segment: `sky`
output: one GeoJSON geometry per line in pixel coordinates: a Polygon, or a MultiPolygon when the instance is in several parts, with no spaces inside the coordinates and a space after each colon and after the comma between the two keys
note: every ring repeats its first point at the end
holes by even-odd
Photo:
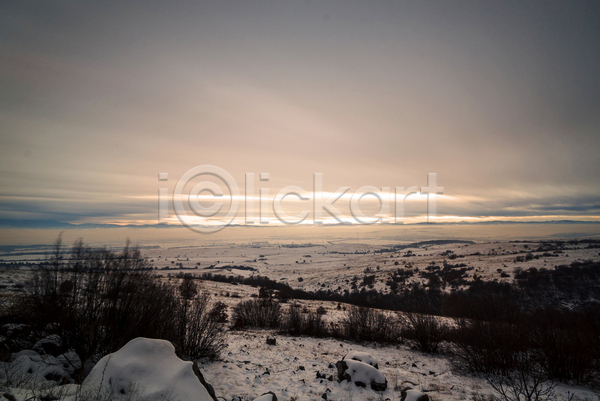
{"type": "MultiPolygon", "coordinates": [[[[260,188],[269,189],[271,198],[281,189],[292,186],[306,190],[307,202],[289,195],[283,203],[290,216],[306,209],[311,223],[314,173],[322,173],[326,197],[341,187],[351,187],[336,205],[347,216],[351,195],[363,187],[427,187],[428,173],[435,173],[443,194],[437,196],[437,222],[600,220],[600,4],[593,1],[410,1],[376,1],[362,2],[347,1],[133,2],[5,1],[0,4],[0,222],[5,226],[43,227],[57,223],[157,225],[159,188],[167,188],[168,224],[180,224],[171,204],[178,179],[195,166],[215,166],[229,173],[238,185],[242,203],[234,223],[244,224],[245,174],[254,173],[255,214],[259,216],[260,188]],[[158,173],[168,173],[168,181],[158,181],[158,173]],[[269,181],[259,181],[260,173],[269,173],[269,181]]],[[[406,198],[405,213],[408,222],[426,222],[427,196],[415,194],[406,198]]],[[[369,194],[358,203],[366,216],[381,216],[380,202],[369,194]]],[[[207,177],[200,176],[185,185],[184,196],[207,177]]],[[[200,204],[207,208],[215,202],[205,190],[200,204]]],[[[223,187],[212,175],[208,179],[223,187]]],[[[334,222],[327,212],[325,222],[334,222]]]]}

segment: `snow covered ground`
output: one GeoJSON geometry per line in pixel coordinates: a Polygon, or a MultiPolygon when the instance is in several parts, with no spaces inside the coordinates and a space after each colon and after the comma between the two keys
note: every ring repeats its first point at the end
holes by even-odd
{"type": "MultiPolygon", "coordinates": [[[[474,394],[493,394],[492,388],[483,379],[455,371],[449,359],[443,355],[430,355],[412,350],[408,345],[384,346],[373,343],[358,344],[334,339],[317,339],[306,337],[276,336],[277,345],[266,345],[266,339],[272,332],[261,330],[237,331],[227,333],[228,347],[223,354],[222,361],[204,362],[200,367],[207,381],[213,385],[217,394],[228,400],[237,397],[251,399],[272,390],[280,400],[322,400],[322,395],[328,393],[327,400],[370,400],[389,399],[393,401],[401,399],[400,389],[410,387],[426,392],[432,401],[448,401],[471,400],[474,394]],[[344,381],[338,384],[335,363],[352,351],[369,353],[378,363],[380,371],[388,381],[387,391],[377,392],[344,381]],[[327,377],[317,379],[317,372],[327,377]],[[327,380],[332,375],[334,380],[327,380]]],[[[592,392],[583,388],[562,385],[556,389],[558,400],[566,399],[569,392],[575,394],[575,398],[581,400],[594,400],[598,397],[592,392]]]]}
{"type": "MultiPolygon", "coordinates": [[[[275,243],[236,243],[208,246],[163,247],[151,249],[142,249],[142,253],[149,259],[159,274],[169,277],[182,272],[196,274],[208,273],[240,276],[263,275],[275,280],[287,283],[294,288],[310,291],[331,289],[339,291],[350,290],[353,278],[357,276],[374,275],[373,290],[388,291],[385,284],[391,273],[399,268],[421,272],[433,263],[441,267],[445,261],[452,264],[465,264],[468,269],[464,278],[471,281],[475,274],[484,280],[513,281],[515,270],[550,268],[559,265],[568,265],[574,261],[600,260],[600,250],[585,243],[556,245],[556,241],[549,242],[533,241],[526,242],[488,241],[468,243],[422,244],[387,252],[395,246],[407,246],[411,243],[365,241],[367,242],[275,243]],[[524,260],[529,252],[538,259],[515,261],[521,256],[524,260]],[[550,246],[554,250],[536,251],[542,246],[550,246]]],[[[18,257],[7,255],[0,258],[0,294],[6,296],[19,290],[28,276],[29,267],[14,265],[10,263],[39,258],[39,255],[28,255],[20,252],[18,257]]],[[[419,273],[407,279],[406,284],[427,281],[419,273]]]]}
{"type": "MultiPolygon", "coordinates": [[[[484,379],[457,372],[446,355],[428,355],[412,350],[409,345],[385,346],[371,343],[358,344],[332,339],[321,339],[277,335],[277,345],[266,345],[266,337],[273,332],[261,330],[230,331],[226,334],[228,345],[219,361],[204,361],[199,365],[206,380],[214,386],[217,396],[227,399],[251,400],[271,390],[281,400],[321,400],[325,393],[328,400],[400,400],[400,389],[410,386],[427,393],[432,401],[472,400],[475,394],[492,394],[492,390],[484,379]],[[369,353],[377,362],[379,370],[388,381],[388,388],[381,393],[338,380],[335,363],[352,351],[369,353]]],[[[351,242],[308,244],[243,244],[149,249],[142,251],[159,270],[166,280],[174,280],[177,273],[207,273],[250,276],[260,274],[305,290],[331,289],[340,290],[350,289],[355,276],[363,277],[367,273],[376,277],[373,288],[382,291],[389,291],[385,284],[391,273],[400,268],[419,272],[434,264],[441,267],[444,262],[468,266],[467,279],[472,280],[475,274],[486,280],[512,281],[516,270],[551,268],[557,265],[568,265],[574,261],[600,260],[600,249],[591,247],[587,243],[554,245],[546,251],[537,251],[540,247],[549,245],[539,242],[489,242],[424,244],[389,251],[396,243],[351,242]],[[528,253],[538,258],[527,258],[528,253]]],[[[258,289],[248,286],[205,281],[199,285],[211,294],[213,302],[220,301],[232,306],[258,293],[258,289]]],[[[17,266],[0,268],[0,301],[7,302],[21,290],[30,273],[27,268],[17,266]]],[[[31,352],[12,356],[12,362],[0,362],[4,371],[20,357],[20,364],[33,370],[50,369],[45,362],[59,363],[48,358],[38,358],[31,352]]],[[[569,394],[575,394],[573,400],[595,400],[599,397],[589,390],[562,384],[556,390],[559,400],[568,400],[569,394]]],[[[302,305],[314,310],[319,306],[325,307],[325,321],[339,321],[343,313],[335,303],[316,301],[297,301],[302,305]]],[[[5,389],[18,395],[17,400],[26,400],[32,393],[18,388],[5,389]]],[[[420,274],[414,274],[407,283],[426,281],[420,274]]],[[[64,387],[65,394],[74,394],[76,387],[64,387]]]]}
{"type": "MultiPolygon", "coordinates": [[[[201,247],[184,247],[147,250],[143,252],[158,269],[169,268],[158,272],[164,275],[174,275],[180,272],[196,274],[207,273],[244,276],[261,275],[286,283],[295,288],[311,291],[326,289],[342,291],[351,288],[351,281],[355,276],[372,275],[376,277],[373,288],[379,291],[386,291],[385,283],[392,271],[401,268],[408,268],[416,272],[424,270],[433,263],[441,267],[445,261],[454,264],[465,264],[469,270],[465,278],[472,280],[475,274],[484,280],[513,281],[515,269],[551,268],[557,265],[567,265],[574,261],[600,260],[600,249],[588,247],[587,243],[555,245],[547,242],[532,241],[528,242],[506,242],[454,243],[414,246],[389,252],[398,243],[383,243],[378,245],[370,243],[329,243],[321,244],[299,243],[292,247],[288,244],[250,245],[231,244],[227,246],[201,247]],[[528,253],[540,258],[515,262],[519,255],[525,259],[528,253]],[[541,247],[549,244],[554,250],[535,252],[541,247]],[[234,266],[243,266],[254,270],[239,270],[234,266]]],[[[418,274],[407,280],[406,284],[427,281],[418,274]]]]}
{"type": "MultiPolygon", "coordinates": [[[[233,400],[252,400],[268,392],[273,392],[279,400],[335,400],[401,400],[401,390],[409,387],[427,394],[431,401],[453,401],[470,400],[494,393],[483,378],[456,371],[447,355],[431,355],[411,350],[409,345],[385,346],[374,343],[354,343],[332,339],[320,339],[277,335],[265,329],[227,332],[228,345],[219,361],[200,361],[199,367],[206,381],[213,386],[218,399],[233,400]],[[388,384],[386,391],[373,391],[368,384],[365,388],[346,381],[338,382],[335,363],[353,353],[377,365],[388,384]],[[276,336],[276,345],[266,345],[267,336],[276,336]]],[[[175,355],[173,347],[167,341],[135,339],[117,352],[100,360],[82,385],[68,384],[57,387],[53,380],[45,378],[51,373],[60,376],[65,374],[61,357],[55,358],[40,355],[33,351],[23,351],[13,355],[9,362],[0,362],[0,372],[11,373],[12,385],[3,388],[2,393],[14,396],[17,401],[37,400],[50,392],[65,401],[82,400],[81,394],[97,394],[100,387],[110,392],[111,396],[102,400],[189,400],[210,399],[192,371],[192,363],[179,360],[175,355]]],[[[557,400],[588,401],[598,399],[597,395],[588,389],[561,384],[556,389],[557,400]]]]}

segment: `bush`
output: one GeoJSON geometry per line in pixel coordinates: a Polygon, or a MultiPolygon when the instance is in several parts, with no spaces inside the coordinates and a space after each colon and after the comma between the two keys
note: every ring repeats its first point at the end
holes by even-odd
{"type": "Polygon", "coordinates": [[[195,360],[205,357],[216,359],[222,350],[226,345],[222,334],[223,328],[221,324],[219,315],[214,313],[214,308],[209,311],[208,306],[210,300],[210,296],[208,292],[204,292],[195,296],[189,301],[189,305],[184,309],[187,314],[185,332],[179,338],[179,342],[175,344],[176,348],[184,359],[195,360]]]}
{"type": "Polygon", "coordinates": [[[128,242],[122,252],[118,254],[106,249],[94,249],[86,246],[79,239],[72,248],[69,256],[65,254],[60,236],[55,243],[53,254],[45,261],[41,263],[25,293],[17,303],[19,314],[27,319],[32,328],[38,335],[57,334],[61,337],[64,347],[73,349],[84,362],[96,354],[104,355],[118,349],[134,338],[141,337],[164,339],[172,342],[178,350],[188,355],[216,356],[220,350],[219,341],[221,334],[211,320],[207,317],[205,308],[200,308],[192,290],[186,293],[190,298],[179,297],[173,287],[155,276],[150,265],[137,248],[131,249],[128,242]],[[198,334],[187,327],[191,324],[203,328],[198,334]],[[202,344],[201,349],[194,349],[194,344],[202,344]],[[201,337],[206,335],[214,340],[208,341],[201,337]],[[187,339],[188,334],[197,338],[187,339]]]}
{"type": "Polygon", "coordinates": [[[454,330],[454,337],[456,345],[456,361],[460,368],[482,373],[502,401],[544,401],[553,399],[555,383],[547,373],[543,366],[543,356],[539,349],[532,348],[530,342],[530,332],[524,325],[499,322],[464,320],[457,320],[458,328],[454,330]]]}
{"type": "Polygon", "coordinates": [[[438,352],[440,342],[446,339],[448,331],[447,326],[438,318],[431,315],[412,313],[404,313],[401,317],[403,325],[401,335],[405,338],[414,341],[416,349],[424,352],[431,353],[438,352]]]}
{"type": "Polygon", "coordinates": [[[211,316],[213,316],[214,319],[220,323],[227,323],[229,318],[227,312],[228,306],[224,303],[220,301],[216,302],[210,312],[211,316]]]}
{"type": "Polygon", "coordinates": [[[342,321],[342,333],[340,333],[344,338],[352,340],[387,342],[396,342],[398,339],[398,323],[396,319],[380,311],[369,308],[351,306],[346,313],[345,317],[342,321]]]}
{"type": "Polygon", "coordinates": [[[281,316],[282,314],[280,304],[272,298],[260,298],[252,300],[240,302],[235,306],[233,318],[235,327],[242,327],[247,326],[251,327],[272,328],[278,328],[281,321],[281,316]]]}
{"type": "Polygon", "coordinates": [[[530,315],[526,321],[530,328],[532,346],[541,351],[541,363],[549,377],[566,382],[571,381],[598,386],[600,382],[600,374],[598,369],[600,360],[600,307],[596,305],[590,305],[580,310],[571,310],[548,307],[536,311],[530,315]]]}
{"type": "Polygon", "coordinates": [[[307,335],[315,337],[324,337],[329,335],[329,332],[322,318],[322,314],[310,310],[308,313],[301,313],[298,305],[292,304],[289,308],[286,316],[281,327],[280,332],[292,335],[307,335]]]}
{"type": "Polygon", "coordinates": [[[503,375],[509,372],[514,364],[514,358],[517,353],[527,351],[527,336],[522,327],[517,325],[507,323],[461,319],[456,319],[456,327],[450,334],[455,346],[455,362],[458,367],[471,372],[478,372],[491,375],[503,375]]]}
{"type": "Polygon", "coordinates": [[[600,387],[600,374],[598,369],[600,360],[600,308],[594,304],[578,310],[562,309],[551,307],[538,309],[510,322],[498,320],[492,321],[457,319],[456,329],[452,330],[452,337],[455,344],[457,365],[471,371],[483,373],[505,386],[508,379],[514,381],[515,369],[526,371],[517,374],[528,377],[529,381],[540,381],[540,386],[547,388],[549,381],[556,380],[567,382],[573,381],[594,387],[600,387]]]}
{"type": "Polygon", "coordinates": [[[532,351],[515,353],[512,359],[512,368],[508,371],[501,374],[494,374],[485,376],[487,381],[499,396],[500,401],[551,401],[556,400],[554,390],[556,386],[556,382],[551,381],[539,363],[538,354],[532,351]]]}

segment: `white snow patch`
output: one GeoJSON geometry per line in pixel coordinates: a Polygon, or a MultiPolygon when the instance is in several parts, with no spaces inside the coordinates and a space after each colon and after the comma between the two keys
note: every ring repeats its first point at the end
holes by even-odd
{"type": "Polygon", "coordinates": [[[81,366],[81,362],[75,353],[71,352],[55,357],[44,355],[43,356],[32,350],[23,350],[19,352],[12,354],[10,362],[0,362],[0,379],[3,383],[18,384],[24,387],[37,385],[42,388],[56,386],[56,380],[66,382],[71,381],[70,376],[77,368],[81,366]]]}
{"type": "Polygon", "coordinates": [[[350,375],[353,383],[360,382],[365,383],[363,384],[368,385],[372,382],[381,383],[381,384],[386,383],[386,380],[382,373],[369,364],[363,362],[352,360],[345,360],[348,367],[346,373],[350,375]]]}
{"type": "Polygon", "coordinates": [[[203,400],[212,401],[210,395],[193,372],[192,363],[181,360],[175,354],[175,349],[169,341],[143,338],[135,338],[118,351],[102,358],[81,385],[81,393],[103,391],[111,394],[113,400],[123,400],[130,399],[132,391],[135,398],[151,401],[162,401],[166,399],[173,401],[203,400]]]}
{"type": "Polygon", "coordinates": [[[406,391],[406,397],[404,401],[416,401],[425,394],[420,391],[412,389],[406,391]]]}
{"type": "Polygon", "coordinates": [[[378,364],[376,359],[366,352],[354,351],[350,351],[344,358],[344,360],[353,360],[362,362],[370,365],[376,368],[378,368],[378,364]]]}
{"type": "Polygon", "coordinates": [[[272,401],[273,399],[273,395],[268,393],[254,399],[253,401],[272,401]]]}

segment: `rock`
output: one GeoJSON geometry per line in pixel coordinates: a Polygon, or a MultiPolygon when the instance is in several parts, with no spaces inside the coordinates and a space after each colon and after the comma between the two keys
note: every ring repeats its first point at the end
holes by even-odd
{"type": "Polygon", "coordinates": [[[54,356],[58,356],[64,352],[62,345],[62,341],[59,335],[53,334],[42,339],[36,342],[33,348],[39,353],[54,356]]]}
{"type": "Polygon", "coordinates": [[[62,354],[55,358],[56,363],[61,364],[64,370],[70,375],[74,374],[78,370],[82,368],[82,363],[78,355],[74,351],[70,351],[62,354]]]}
{"type": "Polygon", "coordinates": [[[197,364],[194,360],[192,368],[194,373],[200,382],[206,389],[207,391],[214,401],[218,401],[213,386],[206,382],[197,364]]]}
{"type": "Polygon", "coordinates": [[[277,396],[272,392],[270,391],[266,393],[257,398],[256,398],[252,401],[277,401],[277,396]]]}
{"type": "Polygon", "coordinates": [[[65,377],[59,374],[55,373],[49,373],[44,376],[45,380],[57,382],[58,385],[63,385],[68,383],[68,379],[65,377]]]}
{"type": "Polygon", "coordinates": [[[217,399],[209,392],[209,387],[203,378],[198,367],[194,368],[194,363],[181,360],[175,354],[175,349],[169,341],[144,338],[137,338],[132,340],[116,352],[105,356],[99,361],[80,386],[80,394],[100,394],[114,401],[132,399],[143,399],[149,401],[163,401],[167,399],[173,401],[186,401],[190,400],[205,401],[213,401],[217,399]]]}
{"type": "Polygon", "coordinates": [[[372,390],[377,391],[385,391],[387,388],[387,381],[386,379],[383,383],[372,381],[370,382],[372,390]]]}
{"type": "Polygon", "coordinates": [[[276,345],[276,338],[272,336],[268,336],[266,340],[267,345],[276,345]]]}
{"type": "Polygon", "coordinates": [[[358,361],[369,364],[377,369],[378,369],[378,364],[376,360],[369,354],[365,352],[351,351],[341,360],[345,360],[349,359],[358,361]]]}
{"type": "Polygon", "coordinates": [[[10,393],[5,393],[4,392],[3,397],[10,401],[16,401],[16,399],[14,395],[10,393]]]}
{"type": "Polygon", "coordinates": [[[423,393],[420,391],[409,388],[408,388],[401,391],[401,401],[429,401],[429,398],[427,394],[423,393]]]}
{"type": "Polygon", "coordinates": [[[370,388],[376,391],[383,391],[387,389],[387,381],[383,375],[374,367],[366,363],[349,359],[347,360],[338,361],[336,365],[338,372],[338,381],[342,381],[345,380],[349,382],[353,382],[356,386],[365,387],[368,383],[372,387],[370,388]]]}
{"type": "Polygon", "coordinates": [[[3,341],[1,342],[0,343],[0,362],[8,362],[11,356],[10,347],[3,341]]]}
{"type": "Polygon", "coordinates": [[[298,370],[303,371],[305,370],[305,367],[304,366],[300,366],[299,365],[298,370]]]}
{"type": "Polygon", "coordinates": [[[70,375],[74,370],[71,366],[65,364],[63,359],[57,358],[47,355],[43,356],[32,350],[23,350],[11,356],[12,362],[7,362],[8,366],[6,367],[15,377],[26,378],[28,374],[33,378],[44,378],[44,380],[57,382],[60,385],[72,382],[70,375]]]}
{"type": "Polygon", "coordinates": [[[28,337],[31,333],[31,328],[24,324],[6,324],[2,326],[2,328],[8,338],[23,338],[28,337]]]}
{"type": "Polygon", "coordinates": [[[321,374],[318,370],[316,373],[316,378],[319,379],[324,379],[326,378],[326,374],[322,373],[321,374]]]}

